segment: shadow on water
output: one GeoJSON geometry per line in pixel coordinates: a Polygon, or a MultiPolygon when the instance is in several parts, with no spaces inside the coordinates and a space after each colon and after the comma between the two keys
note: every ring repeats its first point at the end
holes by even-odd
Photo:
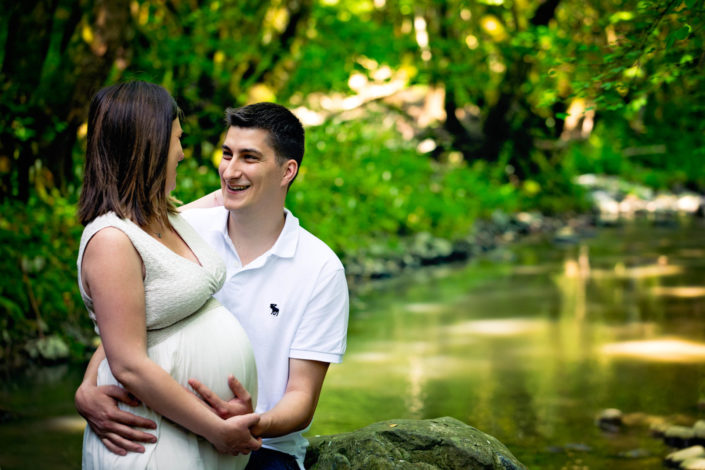
{"type": "MultiPolygon", "coordinates": [[[[344,363],[330,368],[310,434],[328,434],[353,430],[379,420],[452,416],[499,438],[531,469],[583,468],[660,469],[669,448],[650,435],[646,425],[628,427],[616,433],[603,432],[595,424],[595,415],[604,408],[618,408],[629,414],[691,423],[703,416],[697,405],[705,394],[701,386],[705,360],[705,250],[702,245],[703,220],[691,220],[676,228],[637,223],[598,230],[593,236],[568,245],[541,239],[528,240],[467,265],[426,269],[362,287],[352,296],[348,348],[344,363]]],[[[79,469],[82,422],[73,409],[73,390],[82,377],[80,367],[63,366],[26,371],[0,384],[0,469],[28,468],[79,469]]]]}

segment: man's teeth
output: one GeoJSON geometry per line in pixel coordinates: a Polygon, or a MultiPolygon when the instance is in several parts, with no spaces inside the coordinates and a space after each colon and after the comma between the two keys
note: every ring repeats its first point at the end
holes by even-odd
{"type": "Polygon", "coordinates": [[[228,188],[232,190],[238,191],[246,189],[250,186],[248,185],[228,185],[228,188]]]}

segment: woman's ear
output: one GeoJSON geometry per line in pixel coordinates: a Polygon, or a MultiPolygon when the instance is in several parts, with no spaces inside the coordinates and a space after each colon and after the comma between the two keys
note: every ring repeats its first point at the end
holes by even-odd
{"type": "Polygon", "coordinates": [[[298,169],[298,163],[293,159],[288,159],[283,166],[284,172],[282,176],[282,184],[288,187],[293,180],[297,173],[298,169]]]}

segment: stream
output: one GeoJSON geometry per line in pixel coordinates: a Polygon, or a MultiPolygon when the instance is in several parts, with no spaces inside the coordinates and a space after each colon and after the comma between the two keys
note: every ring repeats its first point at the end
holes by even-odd
{"type": "MultiPolygon", "coordinates": [[[[498,438],[530,469],[661,469],[670,448],[649,432],[648,424],[658,421],[691,424],[705,416],[705,282],[705,220],[688,217],[677,222],[657,225],[645,220],[599,228],[566,244],[544,235],[532,235],[465,264],[422,269],[356,287],[352,296],[347,352],[343,363],[330,366],[310,435],[351,431],[377,421],[407,418],[422,419],[449,415],[498,438]],[[605,408],[618,408],[632,424],[610,432],[598,428],[594,419],[605,408]]],[[[82,377],[81,365],[33,367],[0,378],[0,469],[79,469],[83,422],[73,409],[73,392],[82,377]]]]}

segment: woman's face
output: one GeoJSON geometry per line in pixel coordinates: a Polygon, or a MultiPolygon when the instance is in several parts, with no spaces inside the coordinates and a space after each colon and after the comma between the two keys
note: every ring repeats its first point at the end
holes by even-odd
{"type": "Polygon", "coordinates": [[[166,189],[167,195],[176,188],[176,171],[178,164],[184,157],[183,150],[181,144],[181,139],[183,132],[178,118],[173,121],[169,148],[168,153],[166,184],[166,189]]]}

